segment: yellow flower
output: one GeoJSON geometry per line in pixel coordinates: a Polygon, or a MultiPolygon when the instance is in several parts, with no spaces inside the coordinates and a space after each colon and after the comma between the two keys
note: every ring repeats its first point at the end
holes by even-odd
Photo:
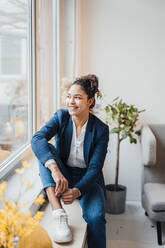
{"type": "Polygon", "coordinates": [[[23,168],[21,169],[17,168],[19,169],[15,169],[16,173],[21,174],[25,173],[24,172],[24,169],[23,168]]]}
{"type": "Polygon", "coordinates": [[[41,194],[39,196],[34,199],[34,203],[37,205],[38,204],[43,204],[45,201],[44,196],[45,195],[41,194]]]}
{"type": "MultiPolygon", "coordinates": [[[[0,213],[0,248],[4,247],[5,248],[14,248],[15,244],[13,238],[15,237],[22,238],[31,233],[34,229],[38,227],[39,223],[39,221],[41,218],[43,214],[43,212],[37,212],[34,217],[31,216],[30,211],[23,212],[20,208],[25,207],[26,203],[22,204],[21,207],[18,203],[18,200],[8,200],[2,195],[5,191],[7,184],[6,182],[2,182],[1,184],[0,182],[0,200],[1,204],[0,213]]],[[[35,200],[37,204],[41,204],[45,201],[43,195],[38,196],[35,200]]],[[[25,185],[28,189],[33,187],[29,184],[29,183],[27,179],[24,177],[22,177],[21,180],[25,185]]],[[[16,172],[22,175],[25,169],[26,168],[21,168],[23,169],[16,169],[16,172]]],[[[24,167],[29,168],[31,165],[28,164],[27,161],[24,161],[24,167]]]]}
{"type": "Polygon", "coordinates": [[[43,212],[41,211],[39,211],[35,214],[34,219],[36,222],[37,220],[37,224],[42,217],[43,215],[43,212]]]}
{"type": "Polygon", "coordinates": [[[28,182],[28,184],[26,184],[27,189],[31,189],[32,188],[32,184],[31,186],[28,182]]]}
{"type": "Polygon", "coordinates": [[[20,206],[13,203],[9,201],[5,201],[5,205],[6,207],[0,210],[0,247],[4,245],[5,248],[14,247],[13,238],[14,237],[24,237],[32,232],[37,226],[43,214],[43,212],[37,212],[35,216],[31,218],[30,210],[25,213],[24,213],[20,211],[20,206]]]}
{"type": "Polygon", "coordinates": [[[21,180],[26,186],[28,189],[32,188],[32,186],[30,185],[28,180],[24,177],[22,177],[21,180]]]}
{"type": "Polygon", "coordinates": [[[25,200],[23,205],[25,208],[28,204],[27,200],[26,202],[25,200]]]}
{"type": "Polygon", "coordinates": [[[28,160],[22,160],[22,164],[25,168],[29,168],[33,165],[31,164],[30,164],[26,161],[28,160]]]}
{"type": "Polygon", "coordinates": [[[0,186],[0,195],[1,195],[5,192],[7,184],[5,181],[1,183],[0,186]]]}

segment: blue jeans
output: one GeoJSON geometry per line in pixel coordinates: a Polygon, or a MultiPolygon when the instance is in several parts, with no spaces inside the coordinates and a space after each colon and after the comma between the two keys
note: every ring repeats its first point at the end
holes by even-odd
{"type": "MultiPolygon", "coordinates": [[[[88,192],[86,192],[81,198],[80,196],[79,202],[82,209],[83,215],[84,220],[87,222],[87,234],[88,248],[106,248],[106,231],[105,224],[106,226],[105,215],[105,200],[104,193],[102,188],[99,184],[95,183],[94,183],[92,187],[89,188],[88,192]]],[[[58,166],[62,173],[68,181],[69,185],[70,188],[74,187],[75,184],[82,178],[86,171],[86,169],[82,169],[77,167],[69,167],[63,164],[61,160],[56,156],[55,160],[58,166]]],[[[44,189],[49,186],[56,186],[51,174],[50,170],[40,163],[39,162],[39,167],[40,175],[43,186],[44,189]]],[[[52,150],[53,148],[53,153],[57,151],[54,150],[56,149],[51,147],[52,150]]]]}

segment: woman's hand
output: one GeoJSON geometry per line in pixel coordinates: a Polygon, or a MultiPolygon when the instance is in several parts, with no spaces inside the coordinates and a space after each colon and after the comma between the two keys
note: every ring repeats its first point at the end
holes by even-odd
{"type": "Polygon", "coordinates": [[[65,205],[66,204],[71,204],[74,200],[80,196],[79,191],[77,188],[70,189],[70,188],[66,190],[62,195],[62,199],[65,205]]]}
{"type": "Polygon", "coordinates": [[[53,163],[49,165],[48,168],[50,169],[51,173],[52,176],[56,184],[55,193],[56,196],[58,196],[64,192],[68,189],[68,182],[67,180],[63,175],[55,163],[53,163]]]}

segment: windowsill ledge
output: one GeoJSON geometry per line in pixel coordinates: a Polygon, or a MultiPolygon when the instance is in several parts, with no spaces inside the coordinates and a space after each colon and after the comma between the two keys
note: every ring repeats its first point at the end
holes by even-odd
{"type": "Polygon", "coordinates": [[[64,209],[65,209],[68,215],[68,218],[69,224],[71,228],[73,236],[73,241],[69,243],[63,244],[56,244],[53,240],[53,221],[52,217],[51,208],[50,204],[47,205],[44,211],[44,215],[40,223],[47,231],[49,235],[52,240],[53,248],[59,248],[57,247],[64,248],[62,247],[73,248],[85,248],[86,246],[86,235],[87,225],[85,221],[84,221],[82,217],[81,208],[79,205],[78,201],[74,201],[71,205],[64,205],[64,209]]]}

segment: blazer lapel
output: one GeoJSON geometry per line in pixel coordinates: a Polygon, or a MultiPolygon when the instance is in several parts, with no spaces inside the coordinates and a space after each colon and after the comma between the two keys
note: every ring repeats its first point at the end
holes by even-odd
{"type": "Polygon", "coordinates": [[[84,141],[84,159],[87,166],[88,166],[88,162],[89,154],[93,138],[92,137],[92,130],[94,118],[95,117],[91,114],[89,114],[89,119],[87,124],[85,136],[84,141]]]}
{"type": "Polygon", "coordinates": [[[68,125],[66,125],[65,139],[66,145],[66,152],[65,150],[66,154],[66,161],[68,160],[70,152],[72,138],[73,130],[72,116],[69,117],[68,125]]]}

